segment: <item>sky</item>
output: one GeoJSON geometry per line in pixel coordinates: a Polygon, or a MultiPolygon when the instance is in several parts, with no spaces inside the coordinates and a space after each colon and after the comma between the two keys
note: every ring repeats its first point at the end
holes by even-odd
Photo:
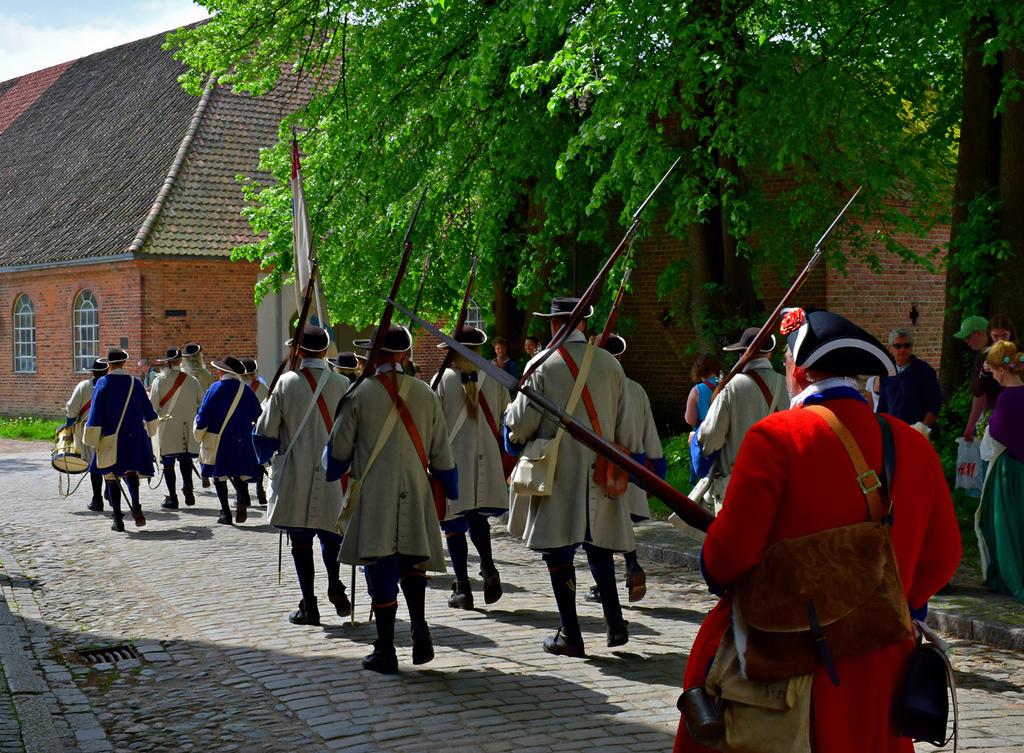
{"type": "Polygon", "coordinates": [[[209,15],[205,9],[189,0],[0,0],[0,82],[203,19],[209,15]]]}

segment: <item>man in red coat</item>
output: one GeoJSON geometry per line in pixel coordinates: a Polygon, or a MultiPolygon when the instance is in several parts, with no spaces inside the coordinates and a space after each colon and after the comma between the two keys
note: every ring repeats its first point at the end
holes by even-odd
{"type": "MultiPolygon", "coordinates": [[[[842,421],[859,445],[870,467],[882,474],[882,436],[875,416],[858,391],[854,375],[891,375],[895,369],[883,345],[844,318],[830,312],[789,309],[783,319],[782,333],[787,339],[786,368],[793,409],[768,416],[749,431],[740,450],[722,510],[708,531],[701,555],[702,572],[712,591],[723,596],[699,629],[685,669],[684,688],[703,686],[717,649],[732,620],[732,584],[763,559],[766,550],[775,542],[865,521],[865,497],[858,486],[849,455],[828,423],[803,406],[824,404],[842,421]]],[[[925,437],[901,421],[891,420],[896,460],[891,498],[893,506],[892,538],[904,591],[913,616],[923,619],[929,599],[949,580],[961,558],[961,543],[950,494],[936,453],[925,437]]],[[[913,753],[912,740],[896,736],[891,725],[891,708],[912,643],[908,640],[834,663],[841,684],[833,685],[823,664],[816,669],[812,681],[810,742],[815,753],[913,753]]],[[[681,720],[675,746],[676,753],[707,751],[691,738],[681,720]]]]}

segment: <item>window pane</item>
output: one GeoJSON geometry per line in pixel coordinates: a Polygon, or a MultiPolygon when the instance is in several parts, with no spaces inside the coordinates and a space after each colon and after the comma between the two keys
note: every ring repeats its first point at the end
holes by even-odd
{"type": "Polygon", "coordinates": [[[13,325],[14,369],[15,373],[34,373],[36,369],[36,336],[34,318],[34,308],[30,298],[26,295],[21,295],[15,304],[13,325]]]}
{"type": "Polygon", "coordinates": [[[91,365],[92,361],[99,356],[99,327],[98,306],[96,300],[91,291],[82,290],[76,299],[73,312],[73,364],[75,372],[86,372],[91,365]]]}

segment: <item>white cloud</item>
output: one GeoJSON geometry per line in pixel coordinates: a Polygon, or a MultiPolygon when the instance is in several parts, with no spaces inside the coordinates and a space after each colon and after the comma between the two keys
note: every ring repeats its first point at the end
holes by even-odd
{"type": "Polygon", "coordinates": [[[203,8],[187,3],[145,3],[147,13],[137,20],[121,21],[102,19],[80,26],[72,27],[27,22],[0,12],[0,82],[165,31],[206,18],[210,14],[203,8]]]}

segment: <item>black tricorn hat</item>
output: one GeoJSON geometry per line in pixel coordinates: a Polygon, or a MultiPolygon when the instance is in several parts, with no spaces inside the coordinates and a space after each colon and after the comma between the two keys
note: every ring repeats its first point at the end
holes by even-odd
{"type": "Polygon", "coordinates": [[[348,351],[339,353],[336,357],[329,357],[326,359],[329,365],[335,368],[349,370],[354,370],[359,368],[359,361],[355,353],[348,351]]]}
{"type": "Polygon", "coordinates": [[[109,349],[106,357],[104,358],[97,359],[97,362],[109,365],[123,363],[128,360],[129,356],[127,352],[119,348],[109,349]]]}
{"type": "MultiPolygon", "coordinates": [[[[549,312],[533,312],[533,315],[542,318],[568,317],[580,300],[578,297],[561,297],[552,299],[549,312]]],[[[583,318],[588,318],[592,316],[594,311],[592,306],[588,306],[583,318]]]]}
{"type": "Polygon", "coordinates": [[[181,358],[182,354],[180,350],[176,348],[168,348],[165,353],[164,357],[154,359],[154,364],[158,365],[162,365],[181,358]]]}
{"type": "Polygon", "coordinates": [[[102,359],[96,359],[88,369],[88,371],[95,373],[105,373],[107,370],[107,363],[102,359]]]}
{"type": "Polygon", "coordinates": [[[211,365],[218,370],[239,375],[247,374],[245,366],[241,360],[231,355],[228,355],[218,360],[213,360],[211,365]]]}
{"type": "MultiPolygon", "coordinates": [[[[483,330],[473,326],[465,325],[454,334],[454,339],[458,342],[471,347],[477,347],[482,345],[487,342],[488,338],[486,334],[483,330]]],[[[442,342],[436,346],[437,348],[446,349],[450,346],[442,342]]]]}
{"type": "MultiPolygon", "coordinates": [[[[412,348],[412,336],[408,329],[402,325],[392,324],[389,329],[384,339],[382,350],[391,353],[400,353],[408,351],[412,348]]],[[[376,329],[369,338],[362,338],[353,340],[353,345],[358,348],[368,350],[372,347],[373,341],[376,335],[376,329]]]]}
{"type": "Polygon", "coordinates": [[[198,354],[203,350],[200,344],[194,342],[190,342],[185,344],[182,350],[182,356],[193,356],[198,354]]]}
{"type": "Polygon", "coordinates": [[[252,358],[242,358],[240,360],[242,364],[245,369],[245,374],[248,375],[256,373],[258,369],[258,365],[256,360],[252,358]]]}
{"type": "Polygon", "coordinates": [[[304,351],[312,353],[318,353],[328,349],[330,342],[330,336],[326,329],[318,326],[306,324],[304,327],[299,340],[299,348],[304,351]]]}
{"type": "Polygon", "coordinates": [[[616,334],[611,334],[603,347],[606,350],[614,356],[618,356],[625,352],[627,348],[627,344],[624,338],[616,334]]]}
{"type": "MultiPolygon", "coordinates": [[[[745,351],[754,340],[760,330],[758,327],[750,327],[743,332],[738,342],[729,345],[724,347],[723,351],[730,352],[745,351]]],[[[776,346],[776,338],[772,335],[761,345],[760,352],[766,354],[772,352],[776,346]]]]}
{"type": "Polygon", "coordinates": [[[797,307],[783,310],[780,330],[787,342],[796,366],[806,369],[843,376],[867,375],[892,376],[896,374],[894,362],[884,346],[874,337],[841,315],[823,310],[804,310],[797,307]]]}

